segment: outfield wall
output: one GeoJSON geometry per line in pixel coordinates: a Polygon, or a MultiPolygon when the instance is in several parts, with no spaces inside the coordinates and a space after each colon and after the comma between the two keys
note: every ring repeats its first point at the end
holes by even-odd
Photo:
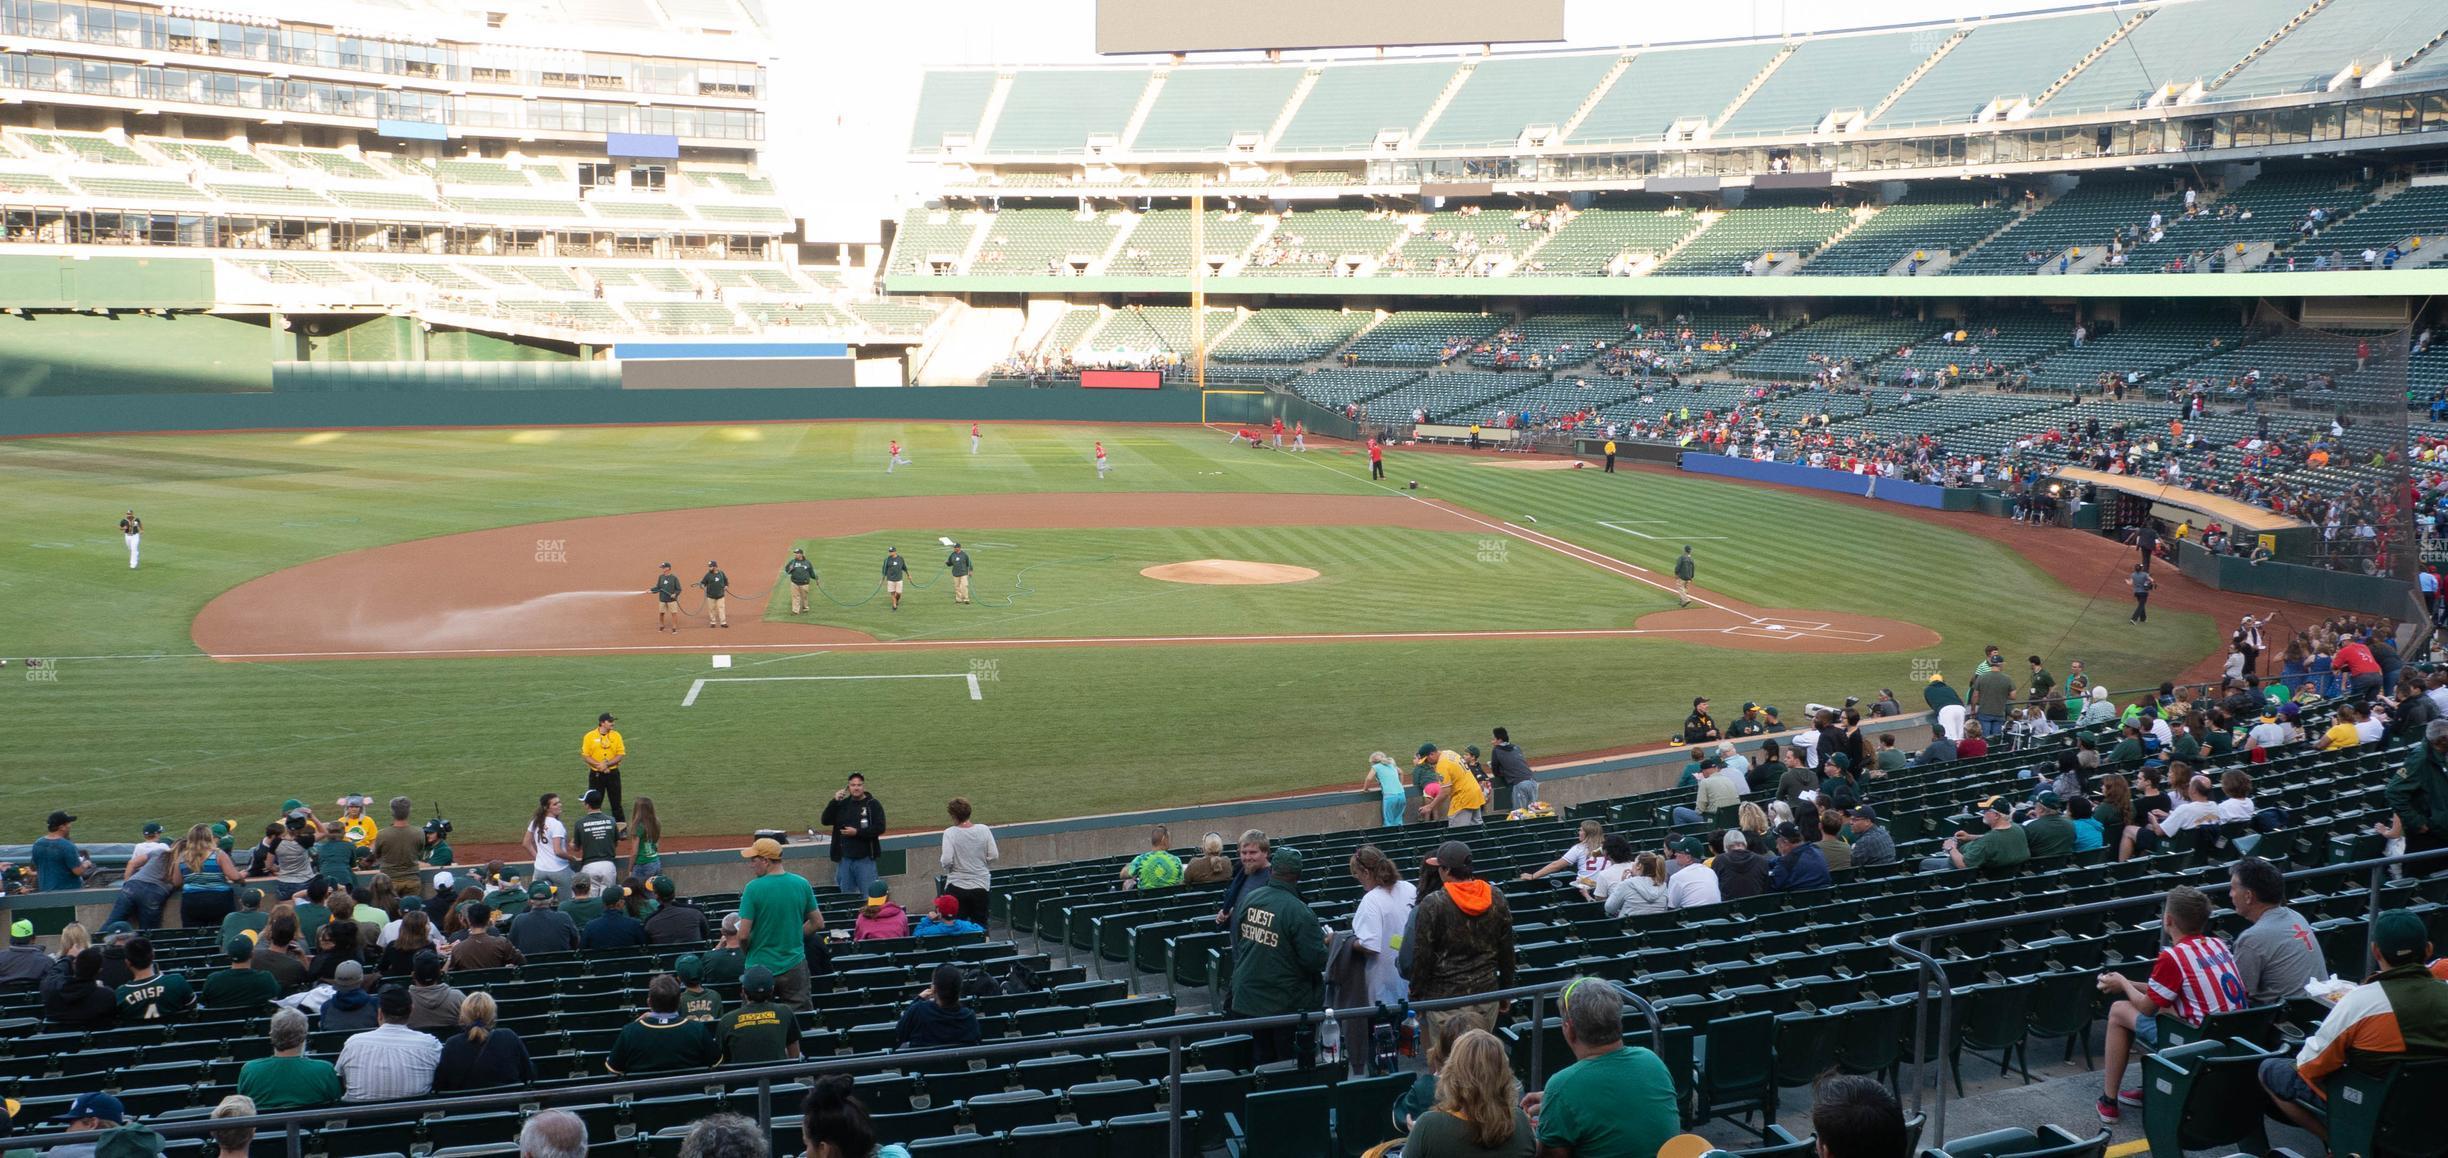
{"type": "Polygon", "coordinates": [[[1681,470],[1692,473],[1787,485],[1851,495],[1935,510],[1962,510],[1971,508],[1971,493],[1939,486],[1786,463],[1768,462],[1686,450],[1680,458],[1681,470]]]}
{"type": "Polygon", "coordinates": [[[0,398],[0,437],[286,429],[507,427],[840,420],[1198,423],[1201,397],[1193,391],[1096,391],[989,387],[855,390],[839,389],[541,390],[359,391],[0,398]]]}

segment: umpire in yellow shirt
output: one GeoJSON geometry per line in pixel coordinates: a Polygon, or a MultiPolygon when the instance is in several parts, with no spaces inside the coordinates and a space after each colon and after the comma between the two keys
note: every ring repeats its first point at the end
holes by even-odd
{"type": "Polygon", "coordinates": [[[581,753],[587,768],[587,788],[604,792],[605,801],[617,824],[626,822],[622,802],[620,766],[625,757],[625,744],[621,735],[614,727],[616,717],[608,712],[600,713],[597,726],[582,736],[581,753]]]}

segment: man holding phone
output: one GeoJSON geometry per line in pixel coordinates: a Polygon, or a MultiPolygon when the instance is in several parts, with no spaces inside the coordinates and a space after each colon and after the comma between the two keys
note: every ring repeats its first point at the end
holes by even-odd
{"type": "Polygon", "coordinates": [[[835,864],[835,888],[862,899],[868,887],[878,879],[877,854],[886,826],[885,812],[879,801],[867,792],[863,773],[851,772],[843,789],[837,791],[824,809],[820,822],[831,835],[830,858],[835,864]]]}

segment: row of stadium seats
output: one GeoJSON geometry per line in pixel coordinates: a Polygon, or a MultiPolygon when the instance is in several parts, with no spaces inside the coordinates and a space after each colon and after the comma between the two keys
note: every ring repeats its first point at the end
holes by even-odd
{"type": "Polygon", "coordinates": [[[2060,12],[1748,42],[1454,59],[1102,69],[1054,67],[931,71],[925,77],[909,146],[914,156],[1022,157],[1207,153],[1357,154],[1395,143],[1440,150],[1510,149],[1532,134],[1549,144],[1659,143],[1679,126],[1701,126],[1714,139],[1809,136],[1824,125],[1851,128],[1975,123],[2006,113],[2056,115],[2138,109],[2198,87],[2202,104],[2324,90],[2333,78],[2407,66],[2394,80],[2414,80],[2448,66],[2428,50],[2440,31],[2386,3],[2304,7],[2292,0],[2245,0],[2221,9],[2168,3],[2127,12],[2060,12]]]}
{"type": "MultiPolygon", "coordinates": [[[[2019,210],[1999,189],[1944,184],[1915,187],[1891,204],[1854,208],[1820,200],[1781,204],[1765,194],[1733,208],[1686,210],[1661,199],[1616,198],[1579,210],[1492,209],[1417,213],[1331,208],[1266,213],[1208,210],[1202,254],[1211,272],[1239,276],[1321,276],[1354,273],[1377,277],[1735,275],[1767,256],[1778,271],[1810,276],[1867,276],[1909,273],[2018,274],[2053,272],[2063,256],[2070,272],[2155,272],[2198,255],[2234,257],[2258,244],[2285,254],[2337,251],[2358,256],[2365,246],[2407,248],[2448,231],[2448,196],[2436,187],[2410,188],[2375,204],[2376,186],[2310,170],[2269,172],[2200,201],[2202,213],[2185,220],[2179,185],[2167,179],[2096,176],[2046,203],[2030,197],[2019,210]],[[2146,227],[2154,212],[2162,217],[2162,239],[2134,238],[2124,261],[2074,264],[2077,257],[2104,256],[2110,241],[2146,227]],[[2307,236],[2299,227],[2315,206],[2325,211],[2323,228],[2307,236]]],[[[1106,212],[1011,207],[996,211],[917,209],[904,216],[892,271],[1066,277],[1077,273],[1186,279],[1191,271],[1187,209],[1106,212]]],[[[533,198],[452,198],[472,209],[534,215],[546,207],[533,198]]],[[[674,205],[626,203],[620,213],[672,211],[674,205]]],[[[180,186],[171,193],[194,197],[206,194],[180,186]]]]}

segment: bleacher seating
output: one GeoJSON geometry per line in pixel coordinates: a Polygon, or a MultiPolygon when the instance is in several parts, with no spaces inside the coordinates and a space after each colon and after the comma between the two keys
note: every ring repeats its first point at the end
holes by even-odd
{"type": "Polygon", "coordinates": [[[1221,361],[1297,363],[1322,358],[1351,339],[1373,316],[1365,311],[1278,307],[1252,311],[1220,342],[1211,347],[1210,356],[1221,361]]]}
{"type": "Polygon", "coordinates": [[[2221,196],[2211,210],[2190,219],[2170,218],[2162,241],[2136,246],[2125,264],[2100,267],[2103,272],[2148,272],[2162,268],[2167,262],[2197,253],[2227,254],[2234,247],[2265,241],[2283,249],[2294,242],[2309,210],[2317,206],[2339,217],[2358,210],[2369,200],[2369,189],[2342,183],[2338,174],[2306,171],[2286,174],[2264,174],[2221,196]]]}
{"type": "Polygon", "coordinates": [[[991,215],[984,241],[969,269],[974,274],[1065,274],[1078,264],[1101,261],[1119,229],[1112,217],[1096,213],[1084,220],[1071,210],[1019,208],[991,215]]]}
{"type": "Polygon", "coordinates": [[[1748,204],[1727,210],[1706,229],[1693,237],[1655,270],[1659,275],[1740,275],[1744,264],[1772,253],[1781,258],[1817,251],[1831,237],[1853,223],[1849,211],[1800,205],[1748,204]]]}
{"type": "Polygon", "coordinates": [[[2421,237],[2427,245],[2448,240],[2448,186],[2428,186],[2409,189],[2369,206],[2320,232],[2316,237],[2298,247],[2296,270],[2305,272],[2313,268],[2312,254],[2339,251],[2359,263],[2359,253],[2366,248],[2382,250],[2421,237]]]}
{"type": "Polygon", "coordinates": [[[1134,140],[1134,149],[1149,152],[1223,150],[1240,134],[1262,134],[1270,128],[1300,80],[1303,70],[1294,66],[1176,68],[1168,74],[1134,140]]]}
{"type": "Polygon", "coordinates": [[[2017,213],[2008,205],[1997,203],[1994,194],[1984,189],[1961,190],[1942,187],[1912,190],[1905,199],[1889,204],[1841,238],[1812,256],[1796,273],[1806,275],[1882,275],[1901,262],[1923,253],[1932,258],[1964,251],[2012,221],[2017,213]]]}
{"type": "Polygon", "coordinates": [[[2207,83],[2247,56],[2262,41],[2305,6],[2292,0],[2231,0],[2227,3],[2208,5],[2174,4],[2156,8],[2111,51],[2102,53],[2042,105],[2042,115],[2138,108],[2159,88],[2172,85],[2181,90],[2197,81],[2207,83]]]}
{"type": "Polygon", "coordinates": [[[1445,351],[1453,347],[1465,348],[1502,328],[1511,319],[1485,314],[1430,310],[1403,310],[1388,315],[1353,342],[1347,354],[1359,364],[1421,367],[1434,366],[1446,360],[1445,351]]]}
{"type": "Polygon", "coordinates": [[[2094,392],[2101,373],[2138,373],[2143,381],[2218,352],[2238,340],[2238,331],[2231,320],[2172,311],[2165,315],[2134,320],[2107,334],[2094,334],[2082,347],[2070,346],[2027,367],[2034,389],[2069,392],[2094,392]]]}
{"type": "Polygon", "coordinates": [[[1729,371],[1744,377],[1790,380],[1811,378],[1823,363],[1851,359],[1867,362],[1882,358],[1937,334],[1939,324],[1907,318],[1886,318],[1858,315],[1838,315],[1781,333],[1772,342],[1730,362],[1729,371]]]}
{"type": "Polygon", "coordinates": [[[1430,128],[1422,144],[1427,147],[1511,147],[1534,125],[1557,130],[1569,121],[1583,99],[1616,63],[1615,58],[1591,55],[1535,58],[1495,57],[1481,60],[1430,128]]]}
{"type": "Polygon", "coordinates": [[[1377,64],[1359,64],[1324,68],[1275,143],[1284,152],[1356,152],[1372,148],[1383,131],[1396,130],[1407,133],[1416,128],[1433,102],[1457,72],[1451,61],[1411,61],[1377,64]]]}
{"type": "Polygon", "coordinates": [[[1717,136],[1771,135],[1792,136],[1813,133],[1825,118],[1839,111],[1867,115],[1937,48],[1937,38],[1923,31],[1901,31],[1852,36],[1811,38],[1798,46],[1790,57],[1717,128],[1717,136]]]}
{"type": "Polygon", "coordinates": [[[1516,276],[1603,276],[1620,260],[1662,256],[1702,222],[1698,213],[1624,208],[1592,207],[1573,216],[1536,250],[1530,268],[1516,269],[1516,276]]]}
{"type": "Polygon", "coordinates": [[[1875,127],[1889,128],[1925,124],[1950,124],[1973,122],[1997,100],[2017,102],[2038,98],[2070,65],[2110,37],[2123,21],[2120,15],[2097,10],[1991,21],[1977,27],[1909,87],[1874,122],[1875,127]]]}
{"type": "Polygon", "coordinates": [[[1345,367],[1334,367],[1308,372],[1291,381],[1287,387],[1301,397],[1333,410],[1392,390],[1420,378],[1421,372],[1414,370],[1345,367]]]}
{"type": "MultiPolygon", "coordinates": [[[[1189,278],[1193,270],[1190,251],[1192,218],[1187,210],[1159,209],[1139,216],[1124,242],[1124,247],[1106,267],[1106,273],[1116,276],[1156,276],[1189,278]]],[[[1208,210],[1204,215],[1201,240],[1204,258],[1219,265],[1239,258],[1257,237],[1262,223],[1255,214],[1208,210]]]]}
{"type": "Polygon", "coordinates": [[[1029,70],[1021,71],[1014,77],[988,146],[997,154],[1077,154],[1086,152],[1090,136],[1105,135],[1118,138],[1146,84],[1146,74],[1133,70],[1029,70]]]}
{"type": "Polygon", "coordinates": [[[2181,200],[2165,180],[2094,176],[2085,178],[2080,185],[2028,214],[1983,245],[1957,260],[1945,272],[1949,274],[1993,274],[2036,273],[2075,246],[2087,252],[2103,248],[2125,228],[2144,223],[2155,210],[2170,218],[2181,209],[2181,200]],[[2033,255],[2046,255],[2046,260],[2033,260],[2033,255]]]}
{"type": "Polygon", "coordinates": [[[1405,232],[1400,220],[1388,214],[1348,209],[1326,209],[1283,214],[1272,234],[1259,243],[1243,273],[1248,276],[1320,276],[1335,270],[1347,259],[1373,262],[1387,252],[1405,232]]]}
{"type": "Polygon", "coordinates": [[[1780,48],[1775,44],[1750,43],[1642,51],[1572,132],[1570,142],[1577,145],[1656,142],[1664,140],[1672,126],[1688,119],[1714,124],[1750,80],[1776,58],[1780,48]]]}

